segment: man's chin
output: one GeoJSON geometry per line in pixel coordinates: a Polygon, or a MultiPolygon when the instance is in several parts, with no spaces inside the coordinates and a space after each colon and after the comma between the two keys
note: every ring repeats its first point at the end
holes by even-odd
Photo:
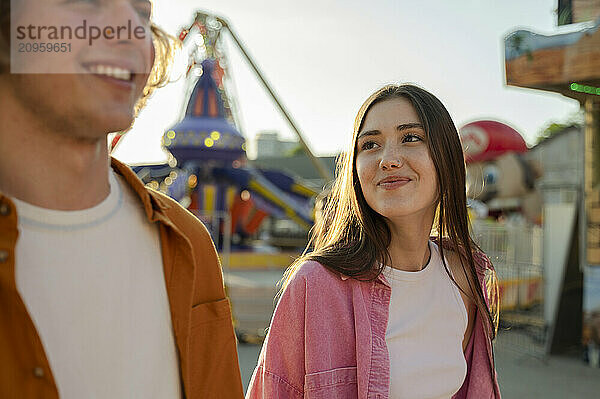
{"type": "Polygon", "coordinates": [[[133,115],[123,112],[94,112],[88,107],[73,113],[69,116],[63,115],[63,119],[72,121],[66,129],[58,129],[69,136],[80,139],[84,141],[90,141],[105,140],[107,135],[111,133],[126,131],[130,129],[134,121],[133,115]]]}
{"type": "Polygon", "coordinates": [[[108,135],[110,133],[121,132],[125,132],[131,129],[133,124],[133,120],[132,120],[128,123],[127,123],[119,125],[115,125],[106,131],[108,135]]]}
{"type": "Polygon", "coordinates": [[[130,129],[134,122],[134,117],[131,115],[124,116],[124,115],[116,115],[111,118],[103,118],[104,120],[97,125],[103,126],[102,131],[106,133],[106,134],[116,132],[126,131],[130,129]]]}

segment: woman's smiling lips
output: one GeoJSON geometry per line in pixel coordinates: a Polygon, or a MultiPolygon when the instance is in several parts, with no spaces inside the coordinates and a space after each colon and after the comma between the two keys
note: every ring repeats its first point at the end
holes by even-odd
{"type": "Polygon", "coordinates": [[[377,182],[377,186],[387,190],[392,190],[405,185],[411,181],[411,179],[407,177],[399,176],[389,176],[377,182]]]}

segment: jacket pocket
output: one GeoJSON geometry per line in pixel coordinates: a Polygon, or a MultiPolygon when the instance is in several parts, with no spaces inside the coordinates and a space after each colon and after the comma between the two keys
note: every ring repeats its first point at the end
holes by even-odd
{"type": "Polygon", "coordinates": [[[308,374],[305,377],[304,389],[305,393],[304,397],[308,399],[352,399],[358,397],[357,382],[357,367],[346,367],[320,372],[308,374]]]}
{"type": "Polygon", "coordinates": [[[194,306],[191,312],[189,344],[187,354],[187,374],[184,378],[189,399],[213,398],[226,399],[243,397],[238,365],[235,336],[233,332],[229,302],[226,298],[216,301],[204,303],[194,306]]]}
{"type": "Polygon", "coordinates": [[[230,305],[228,299],[224,298],[216,301],[198,304],[191,309],[191,319],[190,321],[192,330],[197,327],[207,323],[214,323],[223,320],[227,320],[231,321],[230,305]]]}

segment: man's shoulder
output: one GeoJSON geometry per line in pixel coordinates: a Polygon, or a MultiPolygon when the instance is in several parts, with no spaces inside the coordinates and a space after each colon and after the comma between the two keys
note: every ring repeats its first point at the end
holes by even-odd
{"type": "Polygon", "coordinates": [[[184,208],[175,200],[162,192],[158,191],[146,186],[146,190],[151,197],[160,204],[162,209],[173,209],[173,212],[183,215],[187,213],[192,217],[195,217],[191,213],[184,208]]]}
{"type": "Polygon", "coordinates": [[[182,206],[176,201],[165,194],[152,189],[148,187],[145,187],[151,198],[159,204],[162,212],[169,221],[179,230],[185,235],[196,237],[199,235],[204,238],[209,236],[209,233],[203,223],[193,214],[182,206]]]}

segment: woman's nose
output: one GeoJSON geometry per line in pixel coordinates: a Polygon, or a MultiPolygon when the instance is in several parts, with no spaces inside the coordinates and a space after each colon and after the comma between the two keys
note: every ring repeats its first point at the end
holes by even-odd
{"type": "Polygon", "coordinates": [[[384,157],[381,159],[380,164],[381,169],[386,170],[391,169],[395,169],[399,168],[403,165],[404,161],[402,156],[397,152],[393,152],[395,153],[384,154],[384,157]]]}

